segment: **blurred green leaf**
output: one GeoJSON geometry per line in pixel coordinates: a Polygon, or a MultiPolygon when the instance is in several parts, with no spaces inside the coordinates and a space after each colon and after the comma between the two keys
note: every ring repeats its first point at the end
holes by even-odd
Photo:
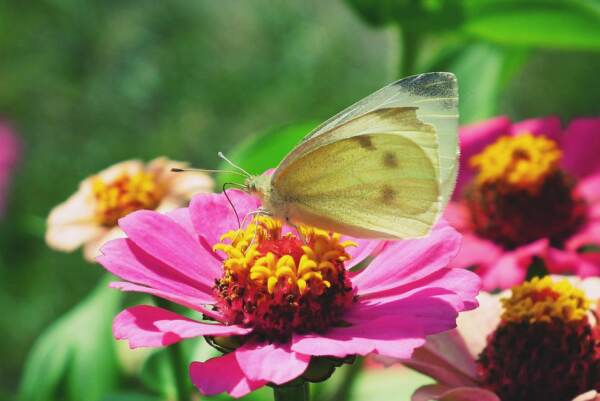
{"type": "Polygon", "coordinates": [[[511,77],[517,72],[519,67],[527,60],[528,51],[523,49],[505,49],[490,44],[480,43],[475,43],[467,46],[448,62],[447,69],[457,74],[459,85],[461,123],[469,123],[494,116],[498,110],[500,96],[511,77]]]}
{"type": "Polygon", "coordinates": [[[104,397],[102,397],[100,401],[160,401],[163,399],[161,398],[144,394],[136,393],[117,393],[113,394],[110,394],[104,397]]]}
{"type": "Polygon", "coordinates": [[[365,368],[354,384],[354,390],[349,399],[350,401],[379,400],[410,400],[412,393],[421,386],[434,383],[432,379],[421,374],[398,365],[394,365],[386,369],[380,366],[375,367],[365,368]]]}
{"type": "Polygon", "coordinates": [[[111,279],[107,274],[99,283],[90,295],[72,310],[56,321],[38,338],[28,357],[20,390],[20,399],[24,401],[66,400],[73,401],[92,401],[97,400],[108,392],[115,389],[119,371],[114,342],[111,331],[112,321],[121,305],[122,293],[106,286],[111,279]]]}
{"type": "Polygon", "coordinates": [[[145,386],[168,399],[175,399],[177,391],[173,368],[171,364],[167,349],[160,349],[149,357],[144,364],[141,373],[141,379],[145,386]]]}
{"type": "Polygon", "coordinates": [[[544,48],[576,49],[587,50],[600,50],[600,18],[596,13],[588,11],[572,2],[553,3],[539,2],[520,2],[507,7],[503,7],[480,13],[475,17],[467,20],[461,29],[466,33],[478,38],[500,44],[544,48]]]}
{"type": "MultiPolygon", "coordinates": [[[[252,136],[232,149],[226,156],[235,163],[252,174],[261,174],[268,169],[276,167],[286,154],[294,148],[300,141],[305,136],[313,129],[317,126],[317,122],[306,122],[286,126],[281,128],[275,129],[263,134],[252,136]]],[[[223,173],[218,175],[217,181],[220,188],[225,182],[231,182],[242,183],[244,178],[236,175],[223,173]]],[[[231,166],[224,162],[218,167],[221,169],[232,170],[231,166]]]]}

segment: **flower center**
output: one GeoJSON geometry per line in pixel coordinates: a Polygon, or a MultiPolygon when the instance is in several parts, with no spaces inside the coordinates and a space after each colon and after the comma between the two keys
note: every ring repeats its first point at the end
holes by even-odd
{"type": "Polygon", "coordinates": [[[489,239],[509,249],[543,238],[549,238],[553,245],[560,247],[566,238],[579,228],[585,219],[586,207],[584,200],[574,192],[575,180],[557,166],[563,155],[556,142],[541,135],[523,134],[518,136],[504,136],[470,159],[471,166],[477,169],[477,176],[466,192],[466,199],[476,232],[481,236],[489,239]]]}
{"type": "Polygon", "coordinates": [[[217,307],[222,312],[229,324],[239,324],[253,328],[256,335],[274,341],[287,341],[293,333],[320,332],[333,325],[340,324],[342,313],[354,302],[354,292],[343,263],[351,258],[344,249],[358,244],[350,241],[341,241],[340,234],[330,233],[319,229],[303,226],[299,228],[302,239],[291,233],[283,234],[281,222],[267,217],[258,217],[244,229],[230,231],[221,237],[221,243],[214,246],[214,250],[224,252],[226,257],[223,263],[224,275],[216,281],[215,290],[218,300],[217,307]]]}
{"type": "Polygon", "coordinates": [[[94,197],[96,201],[96,218],[99,223],[108,227],[114,227],[119,219],[134,211],[142,209],[156,209],[163,197],[163,190],[157,183],[154,175],[149,173],[140,172],[133,175],[127,173],[123,173],[111,182],[106,182],[98,177],[93,178],[92,183],[92,189],[94,197]]]}
{"type": "Polygon", "coordinates": [[[566,280],[555,283],[548,276],[541,279],[535,278],[512,289],[512,296],[501,300],[504,310],[501,321],[495,332],[488,337],[488,343],[478,358],[478,375],[483,384],[498,395],[502,400],[527,401],[543,400],[548,401],[562,401],[571,399],[580,394],[593,389],[600,389],[600,349],[598,340],[588,320],[588,311],[590,304],[582,291],[574,287],[566,280]]]}

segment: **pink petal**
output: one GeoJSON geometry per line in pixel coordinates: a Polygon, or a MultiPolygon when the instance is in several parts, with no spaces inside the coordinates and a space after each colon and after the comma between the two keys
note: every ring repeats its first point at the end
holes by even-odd
{"type": "Polygon", "coordinates": [[[175,221],[177,224],[184,228],[191,237],[194,238],[199,237],[195,230],[192,223],[189,211],[189,208],[185,207],[181,207],[183,208],[178,208],[170,211],[166,213],[168,217],[175,221]]]}
{"type": "Polygon", "coordinates": [[[366,355],[373,352],[386,356],[405,359],[410,357],[414,349],[425,343],[425,335],[419,324],[414,322],[411,318],[403,319],[396,318],[392,319],[386,317],[379,319],[375,319],[368,322],[347,327],[331,329],[321,335],[317,334],[295,335],[292,342],[292,350],[306,355],[343,357],[350,355],[366,355]]]}
{"type": "Polygon", "coordinates": [[[448,223],[450,225],[461,232],[471,231],[471,222],[470,213],[468,209],[464,203],[460,202],[450,202],[447,206],[444,212],[444,217],[448,223]]]}
{"type": "Polygon", "coordinates": [[[488,145],[492,143],[502,135],[507,135],[511,127],[511,123],[509,119],[505,117],[496,117],[496,118],[472,125],[464,126],[460,128],[460,146],[461,150],[460,163],[457,185],[454,194],[455,199],[461,197],[465,186],[472,179],[474,172],[469,166],[469,161],[471,157],[480,152],[488,145]]]}
{"type": "Polygon", "coordinates": [[[0,216],[3,214],[5,205],[5,197],[9,185],[12,172],[20,156],[20,141],[11,128],[4,122],[0,121],[0,216]]]}
{"type": "Polygon", "coordinates": [[[501,401],[499,397],[493,393],[482,388],[472,387],[457,387],[453,388],[446,386],[432,385],[422,387],[415,392],[412,397],[412,401],[429,401],[433,400],[440,401],[501,401]]]}
{"type": "Polygon", "coordinates": [[[357,289],[357,294],[362,296],[399,287],[405,284],[416,281],[445,267],[456,254],[460,245],[460,235],[442,220],[432,231],[429,236],[419,239],[390,242],[377,256],[370,265],[353,278],[353,283],[357,289]]]}
{"type": "Polygon", "coordinates": [[[385,245],[386,241],[375,240],[357,239],[350,237],[342,237],[341,241],[355,241],[359,245],[356,247],[350,247],[346,248],[347,253],[353,258],[345,263],[345,267],[349,269],[364,261],[367,257],[372,256],[378,253],[382,250],[385,245]]]}
{"type": "Polygon", "coordinates": [[[140,248],[132,240],[128,239],[118,239],[111,241],[102,247],[101,251],[103,255],[98,257],[97,261],[109,271],[117,276],[129,281],[147,286],[170,293],[189,297],[203,303],[213,303],[212,288],[214,284],[210,279],[196,274],[188,275],[186,270],[179,270],[166,264],[150,255],[140,248]]]}
{"type": "Polygon", "coordinates": [[[456,257],[451,261],[450,266],[452,267],[461,268],[478,267],[485,271],[491,266],[495,264],[498,259],[502,256],[503,252],[502,248],[491,241],[481,238],[474,234],[470,233],[467,233],[463,235],[461,247],[456,257]]]}
{"type": "Polygon", "coordinates": [[[532,263],[534,256],[539,256],[543,258],[547,254],[548,246],[548,240],[542,239],[508,252],[505,252],[497,262],[482,274],[483,289],[490,291],[498,289],[505,289],[521,283],[525,279],[529,265],[532,263]]]}
{"type": "Polygon", "coordinates": [[[600,148],[600,118],[583,118],[572,121],[565,131],[562,147],[564,153],[563,164],[568,171],[577,176],[582,177],[595,172],[600,172],[600,157],[598,157],[598,151],[600,148]]]}
{"type": "Polygon", "coordinates": [[[439,383],[451,386],[471,386],[476,385],[476,365],[475,360],[468,350],[461,336],[456,330],[445,332],[428,337],[425,345],[415,350],[411,359],[402,362],[407,366],[434,379],[439,383]]]}
{"type": "MultiPolygon", "coordinates": [[[[218,321],[222,321],[223,317],[219,312],[206,308],[207,303],[195,297],[186,296],[176,292],[169,292],[127,282],[112,282],[108,287],[113,288],[126,292],[135,292],[144,293],[156,296],[178,304],[199,312],[218,321]]],[[[213,304],[214,300],[209,303],[213,304]]]]}
{"type": "Polygon", "coordinates": [[[497,327],[500,322],[500,318],[503,310],[500,301],[501,294],[490,294],[482,291],[477,298],[479,307],[473,310],[465,312],[460,314],[457,320],[457,331],[460,335],[473,360],[475,360],[487,344],[487,338],[497,327]]]}
{"type": "Polygon", "coordinates": [[[167,216],[153,211],[142,210],[130,214],[119,220],[119,225],[131,240],[148,254],[186,275],[200,282],[212,287],[214,280],[222,274],[221,263],[195,239],[188,233],[186,229],[167,216]]]}
{"type": "MultiPolygon", "coordinates": [[[[225,195],[220,194],[204,194],[196,195],[192,200],[190,204],[190,215],[194,226],[197,233],[205,239],[207,247],[211,248],[220,241],[220,236],[231,230],[238,229],[238,223],[234,212],[225,195]]],[[[258,210],[260,206],[260,202],[258,198],[251,196],[239,190],[227,190],[227,193],[233,204],[241,220],[250,212],[258,210]]],[[[245,222],[248,223],[251,216],[249,216],[245,222]]]]}
{"type": "Polygon", "coordinates": [[[226,392],[232,396],[238,398],[243,396],[267,384],[265,380],[253,381],[247,378],[241,368],[237,360],[234,352],[218,357],[210,359],[205,362],[193,362],[190,366],[190,375],[192,383],[196,386],[201,393],[208,396],[226,392]]]}
{"type": "Polygon", "coordinates": [[[600,401],[600,395],[597,391],[593,390],[591,390],[587,392],[578,396],[571,401],[600,401]]]}
{"type": "Polygon", "coordinates": [[[267,381],[280,385],[290,381],[303,374],[307,367],[310,361],[310,356],[291,351],[290,345],[266,344],[255,344],[243,345],[235,351],[236,358],[241,369],[249,380],[258,381],[267,381]]]}
{"type": "Polygon", "coordinates": [[[519,135],[529,133],[536,135],[543,135],[558,142],[561,140],[561,136],[562,128],[560,118],[553,116],[550,117],[525,120],[512,125],[510,133],[513,135],[519,135]]]}
{"type": "Polygon", "coordinates": [[[113,323],[113,334],[118,340],[127,339],[131,348],[144,347],[160,347],[169,345],[179,341],[184,338],[190,338],[207,335],[220,335],[224,336],[235,335],[242,335],[247,333],[251,330],[236,326],[226,326],[219,324],[210,324],[198,322],[161,308],[147,305],[140,305],[126,309],[117,315],[113,323]]]}

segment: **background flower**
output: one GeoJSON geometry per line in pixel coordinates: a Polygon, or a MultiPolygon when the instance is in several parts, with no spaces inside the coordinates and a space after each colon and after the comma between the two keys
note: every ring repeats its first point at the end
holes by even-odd
{"type": "Polygon", "coordinates": [[[542,262],[551,273],[591,276],[600,274],[599,248],[590,248],[600,245],[600,159],[594,154],[600,147],[600,118],[585,118],[573,120],[564,131],[558,118],[533,119],[513,124],[505,116],[461,128],[461,164],[455,199],[447,209],[446,217],[465,237],[462,248],[452,265],[456,267],[472,267],[482,278],[485,289],[507,288],[524,280],[528,268],[535,261],[542,262]]]}
{"type": "Polygon", "coordinates": [[[185,164],[163,158],[159,158],[145,164],[137,160],[126,161],[116,164],[101,172],[82,181],[77,192],[66,201],[53,209],[48,217],[46,239],[48,245],[58,250],[70,252],[83,245],[85,258],[91,261],[98,255],[100,246],[109,240],[123,235],[116,223],[119,219],[136,210],[145,209],[161,211],[168,211],[184,205],[194,193],[207,192],[212,189],[212,181],[208,175],[198,172],[173,173],[170,169],[176,167],[183,168],[185,164]]]}
{"type": "Polygon", "coordinates": [[[478,297],[480,307],[476,310],[460,315],[456,330],[429,337],[425,346],[416,350],[412,359],[405,364],[435,379],[438,383],[420,388],[413,396],[413,401],[439,400],[444,401],[465,401],[470,400],[497,401],[501,399],[544,400],[593,400],[600,385],[600,362],[598,355],[597,320],[590,312],[595,307],[600,296],[600,278],[590,278],[583,280],[571,279],[572,284],[558,276],[535,279],[517,287],[513,291],[495,295],[481,293],[478,297]],[[591,300],[590,305],[584,300],[591,300]]]}
{"type": "Polygon", "coordinates": [[[19,141],[10,127],[6,122],[0,121],[0,218],[4,212],[10,179],[13,169],[20,156],[20,145],[19,141]]]}
{"type": "MultiPolygon", "coordinates": [[[[217,346],[227,352],[223,356],[191,364],[190,371],[192,381],[204,395],[225,392],[238,397],[268,383],[284,384],[310,371],[309,365],[320,357],[338,358],[373,353],[402,358],[409,358],[414,348],[424,343],[425,336],[453,328],[458,312],[474,308],[479,285],[477,276],[463,269],[447,269],[447,265],[458,249],[460,238],[454,229],[442,222],[427,238],[407,241],[387,242],[344,239],[317,229],[301,227],[304,241],[272,219],[262,218],[240,231],[230,205],[222,194],[195,196],[189,209],[179,209],[166,215],[148,211],[135,212],[119,222],[128,238],[113,240],[103,247],[99,261],[107,270],[127,281],[112,284],[115,288],[152,294],[182,305],[201,313],[209,322],[190,319],[158,307],[142,305],[126,309],[114,321],[114,334],[119,339],[127,339],[131,347],[161,347],[190,337],[209,336],[217,346]],[[355,274],[348,271],[370,255],[375,256],[366,268],[355,274]]],[[[229,191],[230,196],[241,217],[258,208],[258,200],[239,191],[229,191]]]]}

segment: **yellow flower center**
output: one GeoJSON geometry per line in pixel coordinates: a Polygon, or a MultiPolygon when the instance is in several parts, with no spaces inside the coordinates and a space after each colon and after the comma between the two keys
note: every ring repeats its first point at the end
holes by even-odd
{"type": "Polygon", "coordinates": [[[299,227],[304,243],[290,233],[283,235],[281,222],[268,217],[258,217],[244,229],[230,231],[220,237],[222,242],[214,246],[215,251],[221,250],[228,256],[223,265],[226,275],[247,275],[251,281],[266,286],[268,293],[272,294],[278,284],[295,286],[301,295],[310,288],[329,288],[338,275],[335,263],[342,263],[350,259],[344,248],[357,245],[354,241],[340,241],[340,235],[315,228],[303,226],[299,227]]]}
{"type": "Polygon", "coordinates": [[[542,322],[550,322],[556,319],[566,322],[580,320],[585,318],[591,304],[582,290],[575,287],[566,279],[555,282],[548,275],[542,278],[536,277],[531,280],[512,288],[512,295],[508,298],[500,299],[505,311],[502,316],[502,321],[531,323],[542,322]]]}
{"type": "Polygon", "coordinates": [[[494,143],[488,146],[480,153],[472,157],[469,162],[472,167],[478,170],[476,181],[478,185],[493,184],[506,191],[517,190],[526,190],[532,193],[536,193],[542,185],[547,177],[555,172],[562,157],[562,152],[554,141],[542,135],[534,135],[527,133],[516,136],[503,136],[494,143]]]}
{"type": "Polygon", "coordinates": [[[142,209],[156,209],[163,197],[163,189],[157,184],[155,176],[149,173],[141,172],[131,175],[125,172],[111,182],[106,182],[99,177],[92,178],[92,189],[94,197],[96,201],[96,218],[99,223],[105,226],[110,227],[115,226],[120,218],[134,211],[142,209]]]}

